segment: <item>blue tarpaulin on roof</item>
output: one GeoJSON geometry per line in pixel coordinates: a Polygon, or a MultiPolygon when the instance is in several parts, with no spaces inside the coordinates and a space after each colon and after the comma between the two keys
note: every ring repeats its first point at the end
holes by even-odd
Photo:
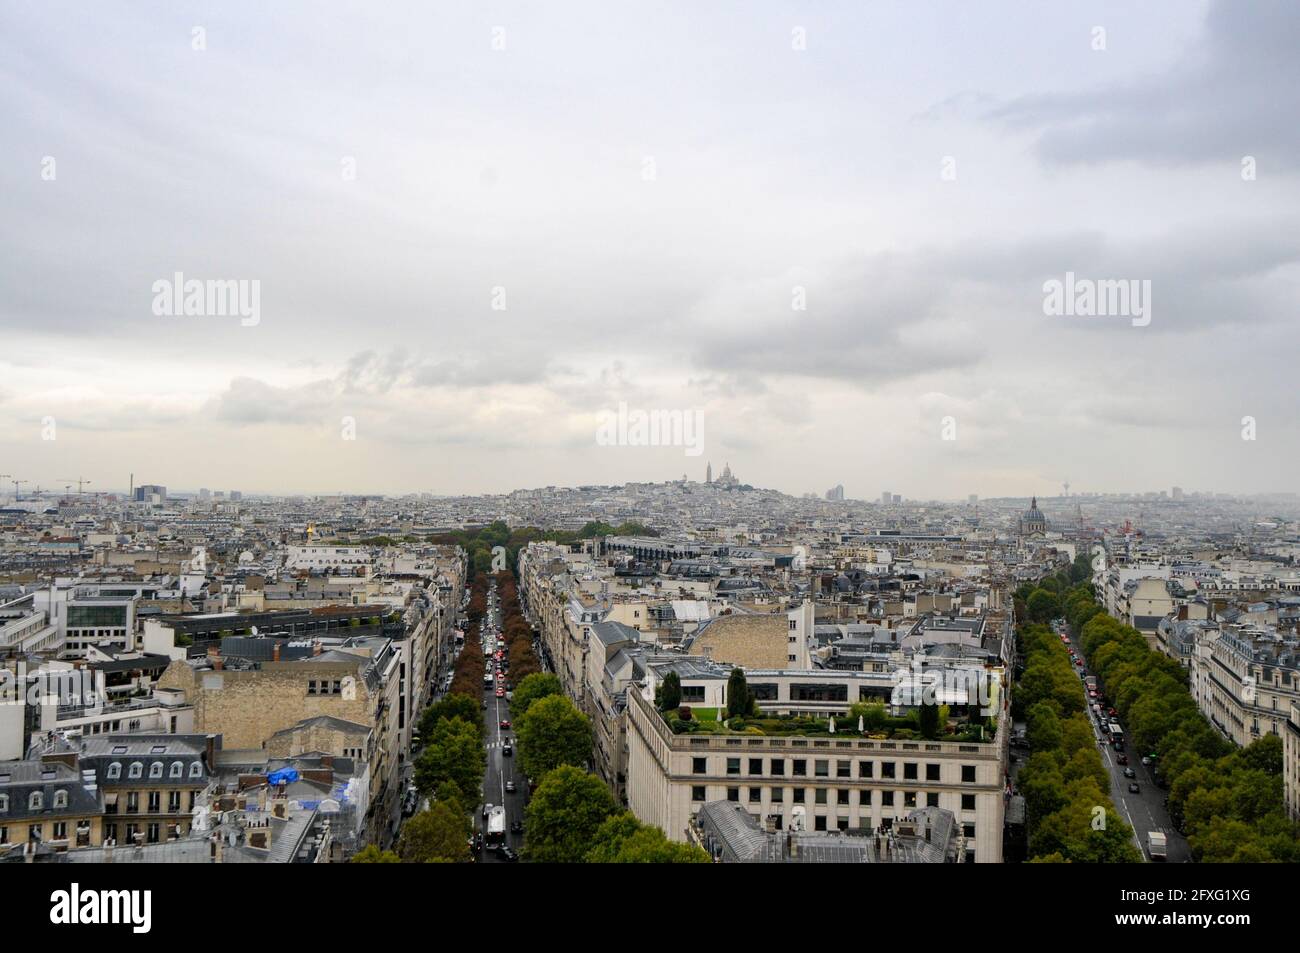
{"type": "Polygon", "coordinates": [[[268,775],[268,782],[273,785],[296,782],[299,778],[299,772],[293,768],[282,768],[268,775]]]}

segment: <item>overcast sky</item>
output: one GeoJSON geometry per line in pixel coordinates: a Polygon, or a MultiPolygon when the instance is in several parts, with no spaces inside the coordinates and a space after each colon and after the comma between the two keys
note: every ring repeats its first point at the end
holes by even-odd
{"type": "Polygon", "coordinates": [[[956,498],[1073,491],[1169,488],[1252,492],[1295,489],[1299,459],[1300,5],[1289,3],[546,3],[36,3],[0,5],[0,470],[54,489],[81,475],[101,490],[144,482],[256,492],[498,492],[520,487],[692,478],[728,463],[743,481],[796,493],[843,484],[849,497],[956,498]],[[1045,315],[1044,282],[1078,278],[1151,281],[1150,324],[1124,316],[1045,315]],[[260,282],[259,318],[155,315],[154,284],[174,276],[260,282]],[[601,446],[597,426],[622,400],[631,408],[701,414],[704,448],[601,446]],[[1257,440],[1241,439],[1245,416],[1254,417],[1257,440]]]}

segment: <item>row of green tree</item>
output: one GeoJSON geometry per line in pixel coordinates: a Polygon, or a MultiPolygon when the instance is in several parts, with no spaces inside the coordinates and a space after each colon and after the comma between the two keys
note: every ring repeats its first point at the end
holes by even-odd
{"type": "Polygon", "coordinates": [[[501,568],[493,565],[493,548],[499,546],[505,550],[507,567],[513,570],[517,563],[517,553],[531,541],[549,541],[568,544],[579,540],[612,535],[643,536],[657,537],[659,532],[638,522],[630,521],[614,526],[604,522],[590,521],[577,531],[555,530],[542,530],[536,527],[524,527],[513,529],[503,521],[497,520],[486,526],[468,530],[458,530],[433,537],[432,541],[440,544],[459,545],[467,552],[470,575],[491,573],[501,568]]]}
{"type": "Polygon", "coordinates": [[[1097,603],[1090,586],[1083,585],[1063,593],[1062,608],[1070,627],[1112,705],[1118,710],[1135,751],[1155,756],[1157,776],[1167,788],[1170,817],[1186,834],[1194,859],[1204,862],[1300,862],[1300,826],[1288,818],[1284,809],[1282,741],[1270,734],[1241,749],[1228,740],[1202,715],[1189,691],[1187,671],[1175,660],[1151,648],[1141,632],[1108,616],[1097,603]]]}
{"type": "Polygon", "coordinates": [[[1019,651],[1025,664],[1013,700],[1013,714],[1024,719],[1031,753],[1018,774],[1018,787],[1026,802],[1029,860],[1036,862],[1140,862],[1142,858],[1134,844],[1132,831],[1116,811],[1109,795],[1110,777],[1101,759],[1087,714],[1081,682],[1074,671],[1067,649],[1049,626],[1028,621],[1017,628],[1019,651]]]}

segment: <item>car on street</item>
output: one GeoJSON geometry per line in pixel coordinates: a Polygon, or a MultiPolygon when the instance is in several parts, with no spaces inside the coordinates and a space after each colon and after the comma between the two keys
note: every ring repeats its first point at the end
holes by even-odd
{"type": "Polygon", "coordinates": [[[1151,764],[1151,759],[1147,756],[1143,756],[1141,759],[1141,765],[1147,766],[1151,764]]]}
{"type": "Polygon", "coordinates": [[[1126,755],[1121,753],[1117,756],[1116,760],[1118,764],[1123,765],[1128,765],[1128,759],[1126,755]]]}
{"type": "Polygon", "coordinates": [[[508,757],[513,755],[513,748],[510,742],[507,741],[504,745],[502,751],[503,756],[508,757]]]}
{"type": "Polygon", "coordinates": [[[1123,772],[1125,778],[1132,779],[1136,779],[1136,774],[1135,770],[1131,767],[1126,767],[1123,772]]]}
{"type": "Polygon", "coordinates": [[[508,846],[504,844],[498,847],[497,851],[502,860],[509,862],[514,862],[518,860],[518,854],[508,846]]]}
{"type": "Polygon", "coordinates": [[[504,687],[498,687],[495,692],[495,696],[498,698],[504,697],[505,693],[504,687]]]}
{"type": "Polygon", "coordinates": [[[491,811],[494,805],[490,803],[484,803],[482,810],[482,818],[486,819],[491,811]]]}
{"type": "Polygon", "coordinates": [[[499,723],[499,728],[502,730],[509,730],[511,727],[511,723],[509,719],[502,719],[499,723]]]}
{"type": "Polygon", "coordinates": [[[520,821],[516,820],[511,823],[510,828],[511,833],[516,834],[522,834],[524,831],[524,824],[520,821]]]}
{"type": "Polygon", "coordinates": [[[505,791],[508,793],[515,793],[517,789],[516,783],[512,780],[508,780],[505,784],[505,791]]]}
{"type": "Polygon", "coordinates": [[[1128,788],[1129,793],[1136,794],[1140,793],[1140,785],[1134,781],[1129,783],[1128,788]]]}

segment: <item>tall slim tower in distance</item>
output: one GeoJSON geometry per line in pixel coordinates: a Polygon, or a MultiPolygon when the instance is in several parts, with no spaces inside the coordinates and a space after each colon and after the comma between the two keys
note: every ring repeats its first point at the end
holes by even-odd
{"type": "Polygon", "coordinates": [[[706,467],[706,483],[710,484],[713,482],[712,473],[711,462],[709,462],[706,467]]]}

